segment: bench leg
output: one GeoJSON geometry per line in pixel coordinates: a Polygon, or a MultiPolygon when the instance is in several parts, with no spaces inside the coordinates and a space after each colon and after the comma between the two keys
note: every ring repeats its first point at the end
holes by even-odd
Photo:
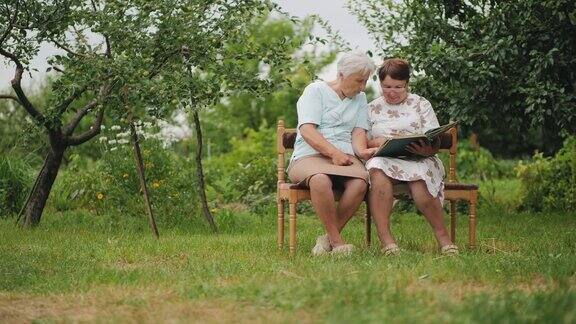
{"type": "Polygon", "coordinates": [[[456,208],[457,200],[450,200],[450,219],[451,235],[451,239],[454,244],[456,243],[456,208]]]}
{"type": "Polygon", "coordinates": [[[477,191],[474,191],[471,193],[470,206],[469,231],[469,245],[470,249],[475,249],[476,247],[476,230],[477,202],[477,191]]]}
{"type": "Polygon", "coordinates": [[[291,256],[295,255],[296,249],[296,215],[296,206],[297,206],[296,202],[290,202],[289,205],[289,230],[290,234],[289,239],[289,246],[290,254],[291,256]]]}
{"type": "Polygon", "coordinates": [[[278,231],[277,236],[277,240],[278,248],[282,250],[284,243],[284,212],[285,214],[284,202],[282,199],[278,199],[277,204],[278,213],[277,228],[278,231]]]}

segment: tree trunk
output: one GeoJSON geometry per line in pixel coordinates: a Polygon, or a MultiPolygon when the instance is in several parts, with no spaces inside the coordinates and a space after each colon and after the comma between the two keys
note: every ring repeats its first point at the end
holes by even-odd
{"type": "MultiPolygon", "coordinates": [[[[199,189],[202,207],[204,216],[209,223],[212,230],[216,233],[217,229],[213,216],[208,206],[205,190],[205,186],[202,162],[202,152],[203,140],[198,110],[193,107],[194,100],[192,94],[192,89],[190,89],[190,107],[192,111],[197,141],[196,156],[196,168],[198,180],[200,188],[199,189]]],[[[192,71],[189,59],[190,59],[190,54],[187,46],[182,46],[182,54],[184,63],[190,77],[192,77],[192,71]]]]}
{"type": "Polygon", "coordinates": [[[212,230],[216,233],[217,229],[213,216],[208,206],[205,190],[205,184],[203,172],[202,159],[202,148],[203,144],[201,128],[198,112],[196,109],[193,109],[193,117],[197,141],[196,156],[196,168],[199,185],[200,196],[202,205],[203,213],[206,219],[209,223],[212,230]]]}
{"type": "Polygon", "coordinates": [[[51,190],[59,171],[63,158],[66,147],[61,147],[55,148],[51,146],[46,158],[34,185],[18,219],[19,224],[23,227],[32,227],[39,224],[43,211],[50,194],[51,190]]]}
{"type": "Polygon", "coordinates": [[[136,131],[136,128],[133,120],[132,113],[129,113],[129,121],[133,144],[134,153],[138,175],[139,175],[140,184],[143,194],[146,209],[148,216],[149,224],[151,228],[153,234],[158,240],[159,234],[156,223],[151,204],[150,202],[145,173],[145,169],[143,161],[139,144],[139,137],[136,131]]]}

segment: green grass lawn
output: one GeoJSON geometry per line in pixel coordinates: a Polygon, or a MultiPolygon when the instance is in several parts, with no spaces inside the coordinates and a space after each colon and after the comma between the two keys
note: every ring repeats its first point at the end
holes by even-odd
{"type": "Polygon", "coordinates": [[[126,219],[119,215],[93,215],[87,212],[47,212],[39,229],[21,230],[15,227],[13,220],[0,220],[0,322],[44,321],[199,322],[390,322],[527,322],[574,323],[576,319],[576,214],[542,214],[509,212],[506,208],[496,208],[493,201],[481,206],[478,217],[478,250],[467,250],[467,218],[461,214],[457,235],[462,254],[457,257],[443,257],[438,254],[432,233],[422,216],[409,212],[394,214],[393,229],[404,252],[398,257],[384,257],[378,251],[377,241],[372,247],[365,247],[362,218],[354,218],[344,231],[345,238],[359,248],[351,257],[311,257],[309,253],[315,237],[321,233],[319,222],[313,215],[305,215],[299,218],[298,256],[290,258],[286,249],[280,252],[276,247],[275,215],[253,216],[244,213],[227,214],[219,234],[214,235],[199,226],[160,228],[161,240],[155,240],[147,229],[145,219],[126,219]]]}

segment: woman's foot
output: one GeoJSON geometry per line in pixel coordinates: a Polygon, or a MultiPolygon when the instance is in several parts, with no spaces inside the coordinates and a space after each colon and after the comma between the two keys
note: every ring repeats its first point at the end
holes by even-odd
{"type": "Polygon", "coordinates": [[[397,255],[400,253],[400,249],[396,243],[386,244],[381,250],[382,252],[385,256],[392,256],[397,255]]]}
{"type": "Polygon", "coordinates": [[[316,240],[316,244],[313,248],[312,251],[312,255],[317,256],[317,255],[321,255],[329,253],[332,249],[329,239],[327,234],[319,236],[318,236],[316,240]]]}
{"type": "Polygon", "coordinates": [[[459,254],[459,250],[457,246],[453,244],[448,244],[441,247],[440,252],[443,255],[450,256],[457,255],[459,254]]]}

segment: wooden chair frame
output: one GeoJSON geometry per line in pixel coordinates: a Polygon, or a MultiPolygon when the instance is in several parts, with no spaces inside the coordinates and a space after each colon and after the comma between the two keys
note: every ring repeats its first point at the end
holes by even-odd
{"type": "MultiPolygon", "coordinates": [[[[284,120],[280,119],[277,126],[277,211],[277,242],[279,250],[283,248],[285,231],[284,225],[285,221],[285,202],[289,203],[289,250],[291,255],[295,255],[297,240],[296,232],[297,226],[297,204],[302,201],[310,200],[310,189],[286,182],[285,161],[285,156],[287,149],[292,149],[294,144],[296,129],[292,128],[285,128],[284,120]]],[[[441,151],[448,151],[450,156],[448,180],[445,184],[444,194],[446,200],[450,201],[450,218],[451,238],[454,243],[456,242],[456,204],[460,199],[469,202],[469,247],[473,249],[476,245],[476,216],[478,193],[478,186],[474,184],[463,184],[457,182],[456,167],[457,141],[457,130],[455,126],[446,132],[441,144],[441,151]]],[[[366,245],[371,245],[371,219],[370,210],[367,204],[365,221],[366,235],[366,245]]],[[[406,197],[409,192],[407,183],[394,185],[394,197],[406,197]]],[[[335,191],[335,195],[338,200],[341,193],[335,191]]]]}

